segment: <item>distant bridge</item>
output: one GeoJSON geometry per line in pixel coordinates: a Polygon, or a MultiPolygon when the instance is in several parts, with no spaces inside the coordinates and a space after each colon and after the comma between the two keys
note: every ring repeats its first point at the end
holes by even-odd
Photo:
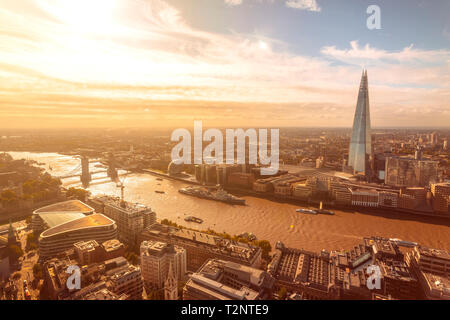
{"type": "MultiPolygon", "coordinates": [[[[89,184],[89,182],[93,180],[92,175],[95,174],[102,173],[106,172],[108,177],[113,181],[118,178],[117,170],[115,166],[114,159],[111,154],[108,164],[108,168],[94,171],[91,172],[89,168],[89,163],[94,162],[98,162],[98,160],[93,161],[86,156],[80,156],[81,162],[74,168],[69,172],[65,174],[60,176],[55,177],[61,179],[71,178],[79,176],[82,183],[85,184],[89,184]]],[[[97,176],[94,180],[100,179],[97,176]]]]}
{"type": "MultiPolygon", "coordinates": [[[[72,170],[71,173],[68,174],[63,176],[56,176],[56,178],[63,179],[75,177],[83,175],[81,173],[81,172],[76,173],[72,173],[72,170]]],[[[95,171],[90,172],[91,175],[94,174],[100,173],[107,172],[106,168],[105,170],[101,170],[95,171]]]]}

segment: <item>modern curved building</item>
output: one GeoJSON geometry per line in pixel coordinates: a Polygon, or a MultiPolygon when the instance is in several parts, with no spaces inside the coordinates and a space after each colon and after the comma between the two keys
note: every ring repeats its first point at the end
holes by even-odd
{"type": "Polygon", "coordinates": [[[72,200],[37,209],[33,214],[33,229],[36,233],[41,231],[39,238],[39,251],[40,257],[44,260],[73,247],[74,244],[80,241],[94,240],[100,243],[117,238],[117,227],[115,221],[102,214],[95,213],[92,208],[77,200],[72,200]]]}
{"type": "Polygon", "coordinates": [[[78,200],[67,200],[69,201],[60,202],[46,206],[45,206],[34,211],[32,217],[32,229],[35,234],[38,234],[47,229],[55,226],[59,224],[63,223],[89,215],[94,213],[95,209],[78,200]]]}

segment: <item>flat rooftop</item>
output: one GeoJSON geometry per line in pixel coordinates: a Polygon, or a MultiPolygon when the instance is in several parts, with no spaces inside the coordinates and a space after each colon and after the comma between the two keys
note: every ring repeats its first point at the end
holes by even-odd
{"type": "Polygon", "coordinates": [[[422,272],[423,273],[421,273],[430,289],[430,294],[435,297],[438,298],[450,299],[450,279],[446,278],[447,277],[439,276],[434,274],[422,272]]]}
{"type": "Polygon", "coordinates": [[[74,212],[86,214],[93,213],[94,209],[86,204],[78,200],[70,200],[62,202],[61,202],[49,205],[41,208],[34,211],[35,214],[48,213],[61,213],[74,212]]]}
{"type": "Polygon", "coordinates": [[[41,234],[41,237],[49,237],[57,234],[79,229],[83,229],[85,228],[106,226],[113,225],[115,222],[111,219],[101,214],[96,213],[91,215],[87,216],[58,225],[52,228],[48,229],[41,234]]]}
{"type": "Polygon", "coordinates": [[[428,248],[424,247],[419,247],[420,256],[421,255],[448,260],[450,260],[450,254],[448,251],[437,249],[428,248]]]}
{"type": "Polygon", "coordinates": [[[102,203],[106,206],[109,206],[129,214],[137,213],[147,211],[152,211],[151,208],[143,204],[139,203],[135,203],[124,201],[123,201],[118,197],[102,195],[94,198],[91,200],[97,201],[102,203]]]}
{"type": "Polygon", "coordinates": [[[259,297],[259,293],[247,287],[243,287],[239,290],[238,290],[206,277],[201,274],[195,273],[191,277],[186,286],[190,287],[194,289],[205,293],[213,297],[218,300],[255,300],[259,297]]]}
{"type": "Polygon", "coordinates": [[[86,216],[82,213],[78,212],[47,212],[43,213],[38,214],[50,229],[58,225],[66,223],[75,220],[85,217],[86,216]]]}

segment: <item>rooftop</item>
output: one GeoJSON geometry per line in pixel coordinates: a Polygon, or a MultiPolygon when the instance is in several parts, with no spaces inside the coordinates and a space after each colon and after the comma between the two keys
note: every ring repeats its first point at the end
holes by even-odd
{"type": "Polygon", "coordinates": [[[398,279],[400,279],[404,281],[417,281],[417,279],[409,270],[405,262],[401,261],[397,261],[393,260],[395,261],[387,261],[379,262],[379,264],[382,270],[383,276],[398,279]]]}
{"type": "Polygon", "coordinates": [[[124,246],[123,243],[116,239],[111,239],[113,240],[108,240],[102,243],[103,248],[107,251],[111,251],[115,250],[124,246]]]}
{"type": "Polygon", "coordinates": [[[201,244],[209,246],[217,252],[233,256],[238,256],[246,259],[250,259],[261,249],[246,243],[238,242],[230,240],[217,236],[197,231],[180,228],[180,229],[160,224],[156,224],[144,231],[156,236],[175,237],[181,240],[191,241],[197,244],[201,244]]]}
{"type": "Polygon", "coordinates": [[[119,197],[105,196],[100,196],[95,198],[94,199],[94,200],[102,202],[105,206],[109,206],[120,210],[129,214],[137,213],[145,211],[151,211],[151,208],[145,205],[138,203],[133,203],[125,201],[122,201],[119,197]]]}
{"type": "Polygon", "coordinates": [[[450,253],[447,251],[443,250],[435,249],[424,247],[419,247],[418,249],[421,255],[448,260],[450,260],[450,253]]]}
{"type": "Polygon", "coordinates": [[[97,247],[98,247],[98,245],[97,241],[93,240],[90,240],[86,241],[81,241],[74,244],[74,247],[80,250],[86,250],[93,249],[97,247]]]}
{"type": "Polygon", "coordinates": [[[46,230],[41,235],[42,238],[51,236],[69,231],[86,228],[95,227],[107,226],[115,224],[115,222],[102,214],[95,213],[91,215],[82,217],[78,219],[67,222],[46,230]]]}
{"type": "Polygon", "coordinates": [[[196,290],[204,292],[214,297],[218,300],[227,300],[231,299],[236,300],[254,300],[258,297],[259,293],[253,290],[246,287],[243,287],[239,290],[225,285],[217,281],[208,278],[201,274],[196,273],[191,276],[191,278],[186,285],[195,288],[196,290]]]}
{"type": "Polygon", "coordinates": [[[52,228],[58,225],[66,223],[75,220],[85,217],[86,216],[82,213],[78,212],[45,212],[38,214],[41,218],[49,228],[52,228]]]}
{"type": "Polygon", "coordinates": [[[71,212],[87,214],[94,212],[94,209],[86,204],[78,200],[70,200],[61,202],[49,205],[38,209],[34,211],[34,214],[51,213],[66,213],[71,212]]]}
{"type": "MultiPolygon", "coordinates": [[[[141,249],[141,254],[145,255],[160,256],[164,255],[166,253],[170,253],[175,252],[175,247],[172,245],[168,244],[164,242],[154,241],[143,241],[141,244],[140,251],[141,249]]],[[[178,250],[180,249],[182,248],[178,248],[178,250]]]]}
{"type": "Polygon", "coordinates": [[[435,298],[442,298],[448,300],[450,299],[450,279],[446,277],[440,276],[434,274],[422,272],[423,273],[421,273],[429,288],[429,295],[430,295],[435,298]]]}

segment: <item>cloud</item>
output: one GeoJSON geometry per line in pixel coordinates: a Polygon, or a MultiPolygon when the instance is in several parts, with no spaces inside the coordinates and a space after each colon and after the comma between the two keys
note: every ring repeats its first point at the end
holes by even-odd
{"type": "Polygon", "coordinates": [[[243,0],[225,0],[225,3],[228,5],[233,6],[237,6],[242,4],[243,0]]]}
{"type": "Polygon", "coordinates": [[[310,11],[319,12],[321,11],[321,9],[318,5],[316,0],[290,0],[286,1],[286,6],[291,8],[310,11]]]}
{"type": "Polygon", "coordinates": [[[358,41],[355,40],[350,42],[350,49],[338,49],[334,46],[326,46],[321,49],[321,53],[331,58],[352,64],[362,64],[377,65],[385,63],[423,64],[444,63],[450,59],[450,50],[425,50],[415,49],[413,44],[399,51],[391,52],[371,47],[369,43],[362,47],[359,46],[358,41]]]}

